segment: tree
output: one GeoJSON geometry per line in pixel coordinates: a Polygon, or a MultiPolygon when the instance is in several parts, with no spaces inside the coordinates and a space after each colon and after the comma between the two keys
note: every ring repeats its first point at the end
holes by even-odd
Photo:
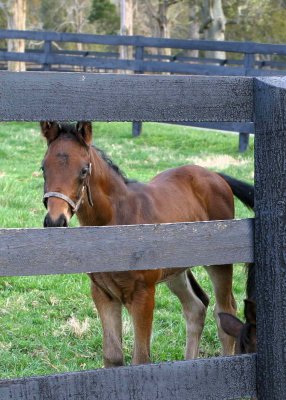
{"type": "Polygon", "coordinates": [[[118,33],[120,26],[120,19],[118,11],[115,5],[108,0],[92,0],[91,10],[88,19],[90,23],[95,23],[97,32],[101,33],[110,34],[118,33]]]}
{"type": "MultiPolygon", "coordinates": [[[[26,0],[4,0],[0,2],[0,7],[5,17],[8,29],[21,30],[26,30],[26,0]]],[[[8,42],[8,52],[25,52],[25,40],[19,39],[9,39],[8,42]]],[[[25,63],[21,62],[9,61],[8,66],[9,71],[14,71],[18,72],[21,71],[25,71],[25,63]]]]}
{"type": "MultiPolygon", "coordinates": [[[[120,5],[120,34],[123,35],[133,35],[133,0],[121,0],[120,5]]],[[[131,48],[127,46],[120,46],[120,58],[123,59],[131,59],[133,56],[132,52],[132,48],[131,48]]]]}
{"type": "MultiPolygon", "coordinates": [[[[189,16],[189,28],[187,32],[188,36],[189,39],[198,40],[200,39],[200,34],[199,34],[201,22],[200,21],[201,12],[201,8],[197,2],[190,1],[188,14],[189,16]]],[[[191,50],[187,51],[187,55],[191,57],[198,57],[199,55],[199,51],[194,49],[195,50],[191,50]]]]}
{"type": "MultiPolygon", "coordinates": [[[[65,21],[61,25],[65,24],[68,26],[70,31],[79,33],[83,33],[88,23],[87,15],[88,15],[90,3],[89,0],[69,0],[68,3],[69,3],[68,7],[65,6],[66,12],[66,16],[65,21]]],[[[82,51],[83,49],[83,43],[76,43],[77,47],[77,50],[82,51]]],[[[65,0],[65,4],[68,2],[65,0]]]]}
{"type": "Polygon", "coordinates": [[[42,29],[47,30],[60,31],[64,31],[62,32],[68,31],[68,26],[63,22],[67,20],[66,17],[66,11],[64,7],[56,0],[42,0],[39,11],[39,16],[42,23],[42,29]]]}
{"type": "MultiPolygon", "coordinates": [[[[60,31],[63,32],[69,32],[84,33],[90,29],[89,24],[88,16],[90,11],[90,0],[42,0],[40,7],[40,14],[42,22],[43,29],[60,31]]],[[[83,43],[76,43],[77,50],[83,50],[83,43]]]]}
{"type": "MultiPolygon", "coordinates": [[[[154,0],[156,1],[148,0],[142,0],[141,9],[143,4],[143,9],[148,21],[149,27],[151,31],[151,35],[163,38],[171,38],[171,27],[174,20],[174,16],[178,17],[177,16],[177,12],[173,12],[175,8],[174,6],[178,4],[181,5],[184,3],[184,0],[154,0]],[[151,16],[151,21],[149,20],[151,16]]],[[[160,54],[169,55],[171,54],[171,49],[163,49],[158,50],[160,54]]]]}
{"type": "Polygon", "coordinates": [[[227,40],[244,40],[273,43],[286,43],[286,0],[226,0],[225,10],[229,24],[227,28],[227,40]]]}
{"type": "Polygon", "coordinates": [[[121,18],[120,16],[121,24],[120,31],[121,35],[133,35],[133,17],[134,7],[133,0],[121,0],[120,3],[120,10],[121,18]]]}
{"type": "MultiPolygon", "coordinates": [[[[223,9],[222,4],[222,0],[204,0],[202,4],[202,24],[200,28],[200,32],[202,35],[203,39],[210,40],[216,40],[221,41],[225,40],[225,30],[226,20],[223,9]]],[[[216,51],[212,52],[206,52],[206,57],[211,57],[223,59],[226,57],[225,52],[221,51],[216,51]]]]}

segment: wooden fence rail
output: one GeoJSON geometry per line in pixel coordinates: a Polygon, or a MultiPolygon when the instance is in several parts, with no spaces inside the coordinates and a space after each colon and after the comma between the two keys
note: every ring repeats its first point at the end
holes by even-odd
{"type": "Polygon", "coordinates": [[[184,49],[188,50],[193,49],[204,50],[208,51],[211,50],[215,51],[219,50],[232,53],[261,54],[277,54],[286,55],[286,46],[283,44],[266,44],[244,41],[246,42],[236,42],[226,41],[222,42],[205,40],[168,39],[139,36],[97,35],[91,34],[68,33],[44,31],[29,31],[7,30],[0,30],[0,40],[7,39],[21,39],[39,41],[46,41],[79,43],[96,44],[118,46],[122,45],[131,46],[149,47],[154,48],[167,48],[184,49]]]}
{"type": "Polygon", "coordinates": [[[184,267],[200,265],[221,264],[236,262],[253,262],[253,225],[251,219],[245,220],[216,221],[189,223],[142,225],[107,227],[85,227],[65,229],[58,228],[34,229],[0,229],[0,276],[35,275],[87,272],[97,272],[118,271],[139,270],[174,267],[184,267]]]}
{"type": "Polygon", "coordinates": [[[8,72],[1,72],[0,77],[1,94],[0,99],[0,116],[3,121],[20,120],[36,121],[45,120],[86,120],[109,121],[155,121],[159,122],[190,121],[198,122],[202,121],[251,122],[253,118],[252,90],[253,84],[252,78],[238,77],[218,77],[184,76],[162,76],[103,74],[63,73],[37,73],[29,72],[16,74],[8,72]]]}
{"type": "MultiPolygon", "coordinates": [[[[47,54],[40,52],[27,52],[23,53],[0,51],[0,61],[19,61],[42,65],[61,65],[73,67],[78,66],[82,67],[82,71],[86,73],[86,68],[91,68],[91,72],[96,72],[96,70],[130,70],[136,72],[158,73],[165,72],[175,74],[210,75],[221,76],[255,76],[286,75],[286,69],[262,69],[254,68],[255,62],[253,68],[248,70],[248,73],[243,65],[237,66],[215,65],[215,62],[207,64],[203,63],[198,58],[197,63],[168,62],[159,60],[123,60],[111,57],[90,56],[87,52],[85,56],[76,54],[74,55],[69,55],[57,52],[51,52],[47,54]]],[[[52,67],[48,69],[57,71],[61,69],[52,67]]],[[[69,70],[75,72],[74,67],[69,70]]],[[[276,67],[280,64],[275,63],[276,67]]]]}
{"type": "Polygon", "coordinates": [[[256,141],[255,152],[255,229],[253,242],[252,220],[199,222],[191,223],[61,229],[0,229],[0,275],[16,275],[89,271],[124,270],[175,266],[179,268],[190,265],[242,261],[255,261],[257,275],[256,292],[258,309],[257,320],[257,356],[251,355],[103,370],[90,371],[52,376],[0,381],[0,399],[125,399],[190,399],[230,399],[251,396],[269,400],[284,400],[286,396],[285,332],[286,320],[286,304],[285,209],[286,180],[285,175],[286,134],[286,79],[278,78],[162,76],[89,74],[39,73],[34,72],[22,74],[2,72],[0,76],[0,120],[86,120],[129,121],[212,122],[223,121],[227,123],[247,122],[255,124],[256,141]],[[59,243],[68,241],[70,256],[67,252],[60,256],[59,243]],[[90,250],[92,265],[85,263],[81,254],[90,250]],[[141,96],[136,96],[140,88],[141,96]]]}
{"type": "Polygon", "coordinates": [[[0,381],[0,400],[14,399],[29,400],[65,400],[70,399],[83,400],[148,400],[155,399],[174,400],[205,399],[214,400],[227,398],[232,399],[256,395],[256,373],[255,369],[256,359],[255,354],[232,357],[225,357],[152,365],[147,365],[97,370],[20,379],[0,381]]]}

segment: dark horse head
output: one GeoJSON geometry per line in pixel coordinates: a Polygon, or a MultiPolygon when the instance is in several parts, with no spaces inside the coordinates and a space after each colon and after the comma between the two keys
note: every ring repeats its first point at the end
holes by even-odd
{"type": "Polygon", "coordinates": [[[237,354],[250,353],[256,352],[256,313],[255,290],[255,267],[254,263],[250,263],[247,268],[247,299],[244,300],[244,308],[245,324],[236,317],[228,313],[219,313],[219,316],[222,329],[229,335],[235,338],[235,351],[237,354]]]}
{"type": "Polygon", "coordinates": [[[82,202],[87,202],[92,203],[89,184],[89,180],[91,172],[91,154],[90,149],[92,138],[92,131],[90,122],[77,123],[76,125],[66,124],[61,124],[57,122],[41,122],[41,128],[43,136],[47,139],[48,148],[42,163],[42,167],[44,178],[44,196],[43,200],[47,209],[47,213],[44,220],[44,227],[66,227],[73,214],[76,213],[82,202]]]}
{"type": "Polygon", "coordinates": [[[238,354],[251,353],[256,352],[256,304],[254,300],[244,299],[245,306],[244,310],[246,322],[244,323],[236,317],[230,314],[226,313],[219,313],[220,322],[223,330],[229,335],[235,338],[235,353],[238,354]]]}

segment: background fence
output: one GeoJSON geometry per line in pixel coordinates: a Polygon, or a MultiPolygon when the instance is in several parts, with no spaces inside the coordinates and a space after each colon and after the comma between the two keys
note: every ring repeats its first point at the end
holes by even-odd
{"type": "Polygon", "coordinates": [[[1,72],[0,77],[1,90],[0,105],[0,117],[2,121],[19,120],[80,120],[186,122],[255,122],[255,177],[255,239],[253,243],[253,220],[214,221],[209,222],[60,229],[0,229],[0,275],[24,275],[87,272],[93,264],[93,271],[130,270],[148,268],[178,267],[202,264],[256,261],[257,330],[258,348],[257,355],[248,355],[110,369],[0,381],[0,399],[109,399],[149,399],[154,398],[187,400],[191,398],[210,399],[231,399],[258,395],[258,399],[285,399],[286,391],[285,341],[286,307],[285,293],[286,281],[285,233],[286,229],[285,174],[286,134],[286,82],[284,78],[211,77],[78,74],[28,72],[24,74],[1,72]]]}
{"type": "Polygon", "coordinates": [[[25,53],[17,53],[9,52],[5,49],[0,52],[0,59],[2,68],[6,68],[6,61],[23,61],[28,63],[28,68],[54,71],[71,71],[75,70],[85,72],[98,72],[124,70],[143,73],[159,73],[166,72],[176,74],[211,75],[222,76],[243,76],[286,75],[286,45],[264,44],[249,42],[225,42],[198,40],[166,39],[140,36],[123,36],[82,34],[49,32],[0,30],[0,40],[15,39],[25,39],[27,43],[25,53]],[[119,46],[132,47],[133,58],[128,60],[119,59],[119,46]],[[223,51],[227,53],[227,59],[204,58],[204,51],[223,51]],[[85,52],[67,48],[72,43],[82,43],[86,48],[85,52]],[[170,56],[159,55],[158,51],[163,48],[172,49],[174,54],[170,56]],[[186,54],[192,50],[199,50],[199,57],[190,57],[186,54]]]}
{"type": "MultiPolygon", "coordinates": [[[[128,71],[138,73],[159,73],[205,75],[228,76],[243,76],[286,75],[286,45],[263,44],[248,42],[227,42],[154,38],[139,36],[117,36],[48,32],[0,30],[0,39],[4,47],[7,39],[26,39],[26,53],[9,53],[5,47],[0,50],[0,68],[7,69],[7,61],[23,61],[27,63],[27,70],[97,72],[117,72],[128,71]],[[119,46],[131,48],[132,59],[124,60],[119,59],[119,46]],[[205,57],[205,51],[226,51],[226,59],[221,59],[205,57]],[[172,49],[172,56],[159,55],[160,50],[165,48],[172,49]],[[78,51],[74,48],[77,43],[81,43],[85,47],[85,51],[78,51]],[[199,53],[199,57],[191,57],[187,54],[196,49],[199,53]]],[[[213,129],[220,129],[240,132],[239,141],[239,151],[246,151],[249,140],[249,134],[253,132],[253,122],[205,122],[199,121],[195,124],[186,121],[182,122],[175,121],[180,124],[213,129]]],[[[133,135],[137,136],[141,133],[142,123],[136,120],[133,124],[133,135]]]]}

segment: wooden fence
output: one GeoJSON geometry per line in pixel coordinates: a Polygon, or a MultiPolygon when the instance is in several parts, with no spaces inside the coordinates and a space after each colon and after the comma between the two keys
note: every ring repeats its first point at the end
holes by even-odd
{"type": "Polygon", "coordinates": [[[73,66],[81,67],[81,72],[87,72],[88,67],[92,73],[101,70],[129,70],[135,72],[161,73],[165,72],[177,74],[228,76],[243,76],[286,75],[286,45],[256,43],[252,42],[224,42],[200,40],[167,39],[139,36],[100,35],[34,31],[0,30],[0,40],[15,39],[23,39],[43,44],[38,49],[21,53],[8,52],[6,50],[0,52],[0,61],[21,61],[42,66],[44,70],[58,70],[60,66],[71,71],[73,66]],[[84,51],[68,50],[53,46],[53,42],[63,47],[68,43],[81,43],[87,46],[94,45],[101,45],[105,47],[100,51],[88,50],[84,51]],[[118,46],[128,46],[133,48],[133,59],[119,59],[118,46]],[[206,58],[202,56],[205,51],[224,51],[228,54],[228,58],[224,59],[206,58]],[[150,49],[161,49],[168,48],[177,52],[171,56],[163,56],[159,54],[150,54],[150,49]],[[201,53],[200,57],[187,57],[184,52],[197,49],[201,53]],[[256,56],[267,56],[268,60],[256,60],[256,56]],[[282,56],[282,60],[271,59],[271,56],[282,56]],[[114,51],[106,51],[106,46],[110,46],[114,51]]]}
{"type": "Polygon", "coordinates": [[[256,286],[257,306],[257,354],[205,359],[80,372],[0,381],[0,400],[15,399],[52,399],[56,400],[73,399],[131,400],[142,399],[234,399],[254,396],[267,400],[284,400],[286,396],[286,359],[285,355],[286,329],[286,263],[285,248],[286,222],[285,180],[286,128],[286,78],[216,77],[121,75],[69,73],[47,73],[28,72],[24,74],[1,72],[0,121],[76,120],[189,122],[255,122],[255,219],[189,223],[99,227],[30,229],[0,229],[0,275],[8,276],[85,272],[92,271],[134,270],[148,268],[178,267],[202,264],[255,261],[257,278],[256,286]]]}
{"type": "MultiPolygon", "coordinates": [[[[124,36],[100,35],[48,32],[0,30],[0,40],[15,39],[25,39],[27,44],[25,53],[17,53],[9,52],[5,49],[0,50],[0,66],[7,68],[7,61],[23,61],[27,63],[27,69],[51,71],[66,71],[97,72],[127,70],[139,73],[161,73],[226,76],[243,76],[286,75],[286,45],[264,44],[249,42],[226,42],[195,40],[167,39],[138,36],[124,36]],[[128,46],[133,48],[133,59],[119,60],[119,46],[128,46]],[[227,59],[204,58],[204,51],[226,51],[227,59]],[[88,48],[84,51],[68,50],[64,47],[71,43],[81,43],[88,48]],[[165,56],[156,53],[163,48],[169,48],[175,53],[171,56],[165,56]],[[188,57],[187,52],[191,50],[199,50],[199,57],[188,57]],[[37,49],[28,47],[30,42],[38,44],[37,49]],[[101,51],[92,50],[93,45],[101,46],[101,51]]],[[[253,132],[253,123],[245,122],[199,122],[195,124],[186,121],[182,124],[206,128],[240,132],[239,141],[239,149],[242,153],[248,148],[249,134],[253,132]]],[[[138,121],[133,121],[133,136],[139,136],[143,125],[138,121]]],[[[180,120],[175,123],[181,124],[180,120]]]]}

